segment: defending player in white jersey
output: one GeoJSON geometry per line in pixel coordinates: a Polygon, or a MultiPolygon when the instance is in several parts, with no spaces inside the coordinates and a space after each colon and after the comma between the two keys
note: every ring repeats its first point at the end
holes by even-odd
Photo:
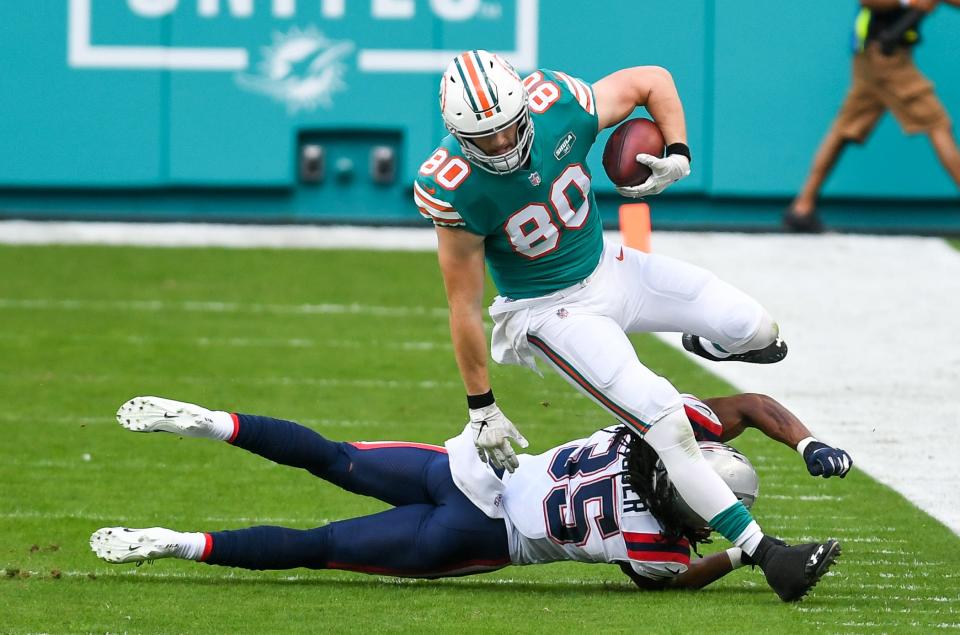
{"type": "MultiPolygon", "coordinates": [[[[107,562],[122,563],[169,557],[254,569],[337,569],[401,576],[436,578],[492,571],[507,566],[566,560],[617,564],[642,588],[669,586],[699,588],[751,560],[737,548],[690,562],[690,546],[707,535],[706,524],[679,498],[652,449],[624,426],[601,431],[535,456],[521,455],[519,468],[511,475],[479,461],[469,425],[443,447],[407,442],[336,443],[309,429],[289,421],[209,410],[200,406],[154,397],[137,397],[124,404],[116,415],[123,428],[139,432],[164,432],[223,440],[281,464],[302,468],[349,491],[378,498],[394,507],[378,514],[335,522],[308,531],[264,526],[231,531],[181,532],[163,528],[133,529],[107,526],[91,535],[91,549],[107,562]]],[[[804,457],[811,473],[844,476],[851,463],[846,453],[816,441],[796,418],[774,401],[754,394],[704,402],[684,396],[692,422],[703,439],[730,440],[750,425],[791,446],[805,439],[804,457]],[[724,415],[723,421],[713,414],[708,402],[724,415]]],[[[712,464],[748,507],[757,495],[757,477],[746,458],[722,444],[705,441],[705,452],[712,464]]],[[[839,556],[839,544],[810,545],[808,578],[789,599],[800,599],[839,556]]]]}

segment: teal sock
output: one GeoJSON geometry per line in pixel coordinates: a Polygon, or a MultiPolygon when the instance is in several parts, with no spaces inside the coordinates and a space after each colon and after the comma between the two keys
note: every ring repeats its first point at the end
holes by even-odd
{"type": "Polygon", "coordinates": [[[741,538],[743,533],[753,521],[752,515],[740,501],[738,501],[722,511],[710,520],[710,526],[721,534],[730,542],[735,544],[737,540],[741,538]]]}

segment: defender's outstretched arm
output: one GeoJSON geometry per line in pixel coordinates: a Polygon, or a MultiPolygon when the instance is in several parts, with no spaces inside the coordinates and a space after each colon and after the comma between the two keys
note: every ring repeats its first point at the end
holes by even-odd
{"type": "Polygon", "coordinates": [[[638,575],[627,563],[620,563],[621,570],[640,588],[644,590],[687,589],[700,589],[730,573],[735,568],[727,552],[719,552],[691,561],[686,572],[668,580],[658,581],[638,575]]]}
{"type": "Polygon", "coordinates": [[[748,427],[759,430],[769,437],[801,453],[811,475],[827,478],[835,475],[844,478],[854,464],[848,453],[841,449],[832,447],[817,440],[799,418],[773,398],[763,394],[747,393],[728,397],[705,399],[704,403],[711,408],[720,420],[723,428],[721,439],[724,443],[738,436],[748,427]]]}

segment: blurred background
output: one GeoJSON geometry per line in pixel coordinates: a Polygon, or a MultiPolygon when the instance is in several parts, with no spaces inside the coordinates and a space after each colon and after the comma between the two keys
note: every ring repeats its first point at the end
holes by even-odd
{"type": "MultiPolygon", "coordinates": [[[[854,1],[814,0],[802,3],[744,3],[692,0],[590,3],[558,0],[37,0],[0,3],[4,68],[0,80],[0,217],[44,219],[202,220],[423,225],[410,199],[412,175],[443,135],[436,99],[439,74],[454,53],[479,46],[504,53],[522,72],[538,67],[560,69],[592,82],[621,67],[645,64],[663,65],[673,73],[685,105],[694,160],[692,175],[652,202],[655,228],[779,229],[780,213],[802,183],[816,147],[836,112],[849,83],[852,24],[859,5],[854,1]]],[[[958,194],[923,136],[905,137],[888,114],[865,146],[847,150],[827,184],[820,210],[834,228],[854,231],[960,233],[958,194]]],[[[960,12],[944,7],[925,23],[916,63],[933,82],[948,111],[958,112],[960,97],[955,34],[960,30],[960,12]]],[[[603,136],[591,156],[598,198],[607,226],[615,226],[618,200],[600,167],[603,136]]]]}

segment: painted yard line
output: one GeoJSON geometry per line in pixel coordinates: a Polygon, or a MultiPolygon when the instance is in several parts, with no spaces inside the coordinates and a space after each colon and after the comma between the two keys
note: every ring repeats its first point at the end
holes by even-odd
{"type": "MultiPolygon", "coordinates": [[[[48,415],[39,416],[17,415],[12,415],[8,413],[0,413],[0,423],[29,423],[33,425],[78,425],[82,426],[91,425],[118,425],[113,415],[105,415],[97,417],[74,417],[52,418],[48,415]]],[[[290,421],[316,429],[322,433],[325,428],[366,429],[373,429],[396,426],[397,421],[365,419],[303,418],[295,418],[290,421]]],[[[419,420],[421,426],[444,430],[448,430],[451,435],[456,432],[460,421],[433,421],[419,420]]],[[[535,429],[553,427],[553,423],[531,420],[523,424],[529,428],[535,429]]],[[[365,439],[351,438],[350,441],[380,441],[383,439],[365,439]]],[[[435,443],[441,442],[445,439],[424,440],[424,442],[435,443]]]]}
{"type": "Polygon", "coordinates": [[[147,335],[110,333],[106,334],[84,334],[40,333],[34,332],[29,334],[23,333],[0,333],[0,340],[17,342],[26,345],[34,345],[38,339],[49,338],[60,340],[65,339],[74,342],[100,341],[115,342],[138,346],[156,345],[187,344],[199,347],[259,348],[306,348],[393,349],[409,351],[453,350],[449,339],[428,341],[420,340],[409,341],[383,340],[350,340],[318,339],[305,337],[289,338],[213,337],[155,337],[147,335]]]}
{"type": "Polygon", "coordinates": [[[447,319],[449,311],[445,308],[364,305],[358,303],[344,304],[329,303],[309,304],[271,304],[218,301],[206,301],[116,300],[0,298],[0,309],[7,310],[99,311],[182,312],[292,315],[366,315],[378,317],[407,317],[447,319]]]}
{"type": "MultiPolygon", "coordinates": [[[[892,537],[883,537],[871,536],[867,537],[859,536],[853,536],[851,537],[844,537],[844,542],[848,542],[870,544],[886,544],[890,543],[905,544],[911,544],[911,540],[892,537]]],[[[799,542],[814,542],[823,538],[816,537],[799,535],[801,536],[790,535],[793,540],[799,542]]],[[[906,528],[898,533],[909,534],[910,530],[906,528]]],[[[886,532],[896,533],[895,528],[888,528],[886,532]]]]}
{"type": "MultiPolygon", "coordinates": [[[[211,466],[206,463],[191,463],[178,461],[174,463],[169,463],[161,461],[153,461],[139,457],[135,460],[117,460],[113,458],[103,459],[98,455],[86,454],[91,458],[84,458],[80,454],[75,461],[63,460],[43,460],[33,461],[5,460],[3,464],[28,469],[46,469],[50,468],[96,470],[108,469],[112,470],[123,469],[136,470],[140,468],[151,468],[176,470],[186,473],[202,473],[211,466]]],[[[246,467],[245,471],[249,473],[255,470],[267,471],[279,465],[265,462],[256,467],[246,467]]]]}
{"type": "MultiPolygon", "coordinates": [[[[219,580],[227,583],[232,580],[251,581],[278,581],[294,583],[311,582],[322,584],[326,582],[335,583],[341,579],[338,574],[329,571],[279,576],[232,571],[228,573],[209,573],[167,572],[129,567],[112,567],[89,570],[77,570],[61,571],[60,575],[69,578],[103,577],[107,579],[117,577],[142,577],[156,579],[204,580],[219,580]]],[[[368,578],[371,584],[411,585],[457,585],[524,586],[535,587],[559,584],[574,587],[627,587],[627,582],[600,580],[587,580],[580,578],[552,579],[548,582],[537,580],[495,577],[495,573],[481,577],[460,578],[437,580],[421,580],[372,576],[368,578]]],[[[957,613],[939,608],[911,608],[901,609],[886,608],[881,613],[892,616],[898,614],[932,614],[952,619],[957,613]]],[[[797,606],[792,608],[802,613],[817,614],[835,613],[841,615],[860,612],[855,606],[845,606],[836,608],[797,606]]],[[[857,601],[872,600],[917,602],[926,598],[910,597],[831,595],[831,599],[857,601]]],[[[30,576],[42,579],[49,575],[48,571],[29,570],[30,576]]],[[[836,622],[813,622],[835,626],[836,622]]],[[[758,586],[752,583],[743,586],[758,586]]],[[[883,626],[892,623],[883,621],[883,626]]],[[[937,598],[941,601],[947,598],[937,598]]]]}
{"type": "MultiPolygon", "coordinates": [[[[923,561],[915,559],[911,561],[903,560],[894,561],[888,560],[868,560],[865,559],[857,561],[857,566],[871,567],[875,566],[901,568],[905,566],[922,567],[948,566],[948,563],[941,561],[923,561]]],[[[910,590],[923,589],[927,587],[908,584],[904,585],[877,583],[861,583],[854,585],[860,588],[897,589],[910,590]]],[[[939,591],[935,587],[932,591],[939,591]]]]}
{"type": "Polygon", "coordinates": [[[69,423],[78,425],[82,425],[103,423],[108,421],[115,422],[113,415],[93,416],[77,416],[59,417],[52,419],[50,415],[36,416],[11,414],[10,412],[2,412],[0,415],[0,422],[4,422],[23,423],[23,422],[38,423],[54,422],[59,423],[69,423]]]}
{"type": "MultiPolygon", "coordinates": [[[[51,418],[50,415],[34,416],[12,414],[8,413],[0,413],[0,422],[8,422],[19,423],[28,422],[36,424],[58,423],[76,425],[109,424],[118,425],[114,414],[99,416],[75,416],[51,418]]],[[[309,427],[343,427],[348,428],[381,427],[388,422],[374,420],[321,418],[302,418],[294,421],[309,427]]],[[[421,421],[423,425],[439,427],[449,426],[449,422],[435,421],[431,422],[421,421]]]]}
{"type": "Polygon", "coordinates": [[[147,513],[131,516],[126,513],[113,515],[100,513],[74,512],[45,512],[16,510],[11,512],[0,512],[0,519],[29,520],[77,520],[110,523],[125,523],[132,527],[134,523],[155,522],[144,519],[163,519],[163,522],[173,523],[178,522],[193,522],[198,520],[203,522],[244,523],[267,523],[311,524],[319,526],[344,519],[339,518],[272,517],[268,516],[251,517],[247,516],[205,516],[200,518],[175,514],[147,513]]]}
{"type": "MultiPolygon", "coordinates": [[[[312,582],[320,584],[341,582],[344,575],[355,575],[341,570],[318,570],[312,574],[277,575],[248,573],[228,572],[203,574],[199,567],[197,573],[156,571],[156,567],[162,567],[163,563],[154,563],[153,571],[146,570],[142,567],[116,565],[90,570],[69,570],[60,572],[61,577],[74,578],[100,578],[127,577],[205,581],[216,580],[228,583],[233,580],[262,582],[267,581],[277,581],[293,583],[312,582]]],[[[580,578],[552,578],[548,581],[510,578],[497,578],[495,572],[482,577],[470,576],[466,578],[449,578],[433,580],[388,577],[384,576],[365,576],[361,579],[368,580],[370,584],[405,585],[467,585],[471,586],[484,585],[496,586],[511,585],[536,587],[562,585],[577,587],[609,588],[614,587],[631,588],[632,582],[626,581],[593,580],[580,578]]],[[[50,575],[49,571],[23,570],[32,577],[42,579],[50,575]]]]}
{"type": "MultiPolygon", "coordinates": [[[[960,597],[950,598],[939,596],[932,597],[910,596],[870,595],[858,594],[854,595],[836,594],[830,593],[831,601],[850,600],[852,605],[846,606],[812,607],[797,606],[794,610],[813,613],[828,612],[857,612],[861,611],[854,604],[867,600],[873,600],[887,602],[891,601],[943,603],[960,601],[960,597]]],[[[946,611],[942,606],[923,610],[951,615],[960,615],[960,612],[946,611]]],[[[872,612],[879,610],[885,612],[891,610],[886,608],[880,609],[871,607],[864,610],[872,612]]],[[[909,611],[911,609],[907,608],[899,610],[909,611]]]]}
{"type": "MultiPolygon", "coordinates": [[[[862,613],[879,614],[887,616],[902,615],[934,615],[948,617],[960,616],[960,613],[945,610],[941,607],[922,608],[906,607],[897,609],[888,607],[872,607],[866,611],[861,611],[853,607],[832,608],[822,607],[795,607],[797,611],[808,614],[819,614],[825,616],[832,614],[837,615],[843,615],[849,613],[862,613]]],[[[856,599],[860,601],[870,599],[886,601],[886,598],[864,596],[856,599]]],[[[830,599],[835,602],[839,597],[831,594],[830,599]]]]}
{"type": "MultiPolygon", "coordinates": [[[[212,376],[194,376],[156,377],[142,376],[135,378],[138,383],[153,384],[177,382],[195,385],[224,383],[284,385],[295,386],[301,385],[323,387],[346,387],[408,390],[412,389],[427,390],[462,387],[462,383],[453,381],[415,380],[387,380],[360,378],[348,379],[276,376],[250,377],[212,376]]],[[[68,381],[82,383],[102,383],[106,382],[126,384],[132,380],[129,376],[104,374],[88,375],[74,375],[34,376],[7,373],[0,375],[1,380],[11,383],[25,382],[33,384],[40,382],[48,384],[58,381],[68,381]]]]}
{"type": "Polygon", "coordinates": [[[777,495],[769,494],[764,497],[772,499],[779,500],[808,501],[840,501],[845,500],[846,496],[818,495],[777,495]]]}
{"type": "MultiPolygon", "coordinates": [[[[776,520],[799,521],[810,521],[810,515],[765,514],[764,512],[759,518],[764,521],[772,519],[776,520]]],[[[836,522],[860,522],[863,520],[861,517],[853,516],[830,515],[830,520],[836,522]]]]}
{"type": "Polygon", "coordinates": [[[960,624],[950,624],[946,623],[938,624],[929,624],[918,622],[854,622],[850,621],[846,622],[820,622],[814,619],[811,623],[820,626],[825,626],[829,632],[836,632],[837,626],[853,626],[859,628],[887,628],[891,626],[912,626],[928,628],[939,628],[943,629],[960,627],[960,624]]]}

